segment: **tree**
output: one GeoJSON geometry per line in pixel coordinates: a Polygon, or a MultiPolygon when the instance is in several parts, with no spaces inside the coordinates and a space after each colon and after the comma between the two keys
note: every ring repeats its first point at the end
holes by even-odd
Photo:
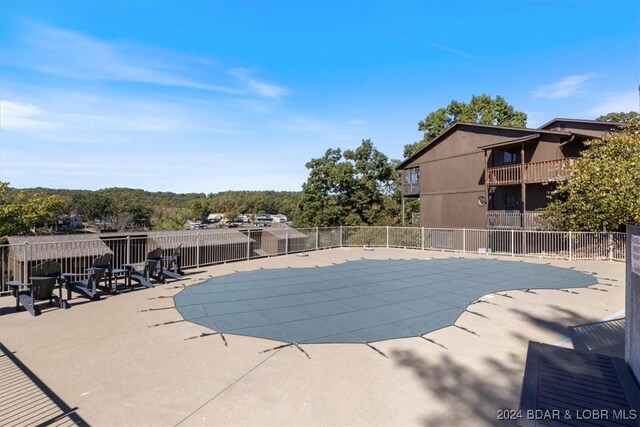
{"type": "Polygon", "coordinates": [[[634,111],[628,112],[611,112],[607,114],[600,116],[596,118],[597,121],[616,122],[621,122],[625,123],[630,121],[638,117],[638,113],[634,111]]]}
{"type": "Polygon", "coordinates": [[[113,201],[108,197],[100,193],[86,191],[73,194],[69,206],[70,210],[82,216],[85,221],[102,220],[115,214],[113,201]]]}
{"type": "Polygon", "coordinates": [[[440,108],[428,114],[426,118],[418,122],[418,130],[424,133],[422,140],[404,146],[404,156],[408,158],[457,121],[500,126],[515,127],[526,127],[527,114],[516,110],[501,96],[492,97],[485,94],[472,96],[470,102],[466,103],[453,100],[444,108],[440,108]]]}
{"type": "Polygon", "coordinates": [[[123,212],[120,212],[121,215],[130,215],[133,225],[135,229],[145,229],[149,227],[152,214],[152,208],[146,205],[141,202],[134,202],[128,206],[123,212]]]}
{"type": "Polygon", "coordinates": [[[198,199],[192,200],[189,204],[189,208],[192,220],[193,218],[196,221],[202,221],[208,218],[209,214],[211,213],[209,205],[206,199],[198,199]]]}
{"type": "Polygon", "coordinates": [[[585,143],[588,147],[577,160],[572,170],[572,175],[566,182],[560,183],[550,196],[555,199],[547,208],[545,215],[553,222],[569,230],[608,231],[623,230],[626,224],[640,222],[640,122],[634,118],[620,130],[607,133],[600,139],[594,139],[585,143]]]}
{"type": "Polygon", "coordinates": [[[393,191],[395,178],[393,165],[386,156],[375,148],[370,140],[363,140],[361,145],[355,150],[347,150],[343,153],[340,149],[328,149],[323,157],[313,159],[305,165],[310,171],[308,179],[303,185],[302,199],[299,206],[300,212],[299,224],[309,226],[360,225],[376,224],[385,213],[384,198],[389,196],[393,191]]]}
{"type": "Polygon", "coordinates": [[[164,207],[154,207],[151,219],[151,225],[154,230],[179,230],[183,229],[187,221],[190,217],[190,211],[186,208],[164,207]]]}
{"type": "Polygon", "coordinates": [[[55,195],[45,195],[41,193],[34,193],[28,196],[25,192],[21,191],[11,195],[9,193],[8,182],[0,182],[0,236],[21,235],[27,233],[46,220],[54,219],[56,215],[63,206],[65,201],[59,196],[55,195]]]}

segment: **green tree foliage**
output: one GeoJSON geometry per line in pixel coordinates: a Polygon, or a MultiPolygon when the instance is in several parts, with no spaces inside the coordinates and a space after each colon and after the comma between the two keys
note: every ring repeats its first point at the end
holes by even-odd
{"type": "Polygon", "coordinates": [[[568,230],[608,231],[623,230],[626,223],[640,223],[640,124],[638,119],[633,119],[621,130],[608,133],[600,139],[595,139],[586,143],[588,147],[574,165],[570,179],[558,185],[551,195],[555,200],[546,208],[546,215],[550,220],[568,230]]]}
{"type": "Polygon", "coordinates": [[[628,112],[612,112],[605,115],[602,115],[596,118],[597,121],[616,122],[621,122],[625,123],[637,118],[638,118],[638,113],[634,111],[628,112]]]}
{"type": "Polygon", "coordinates": [[[54,219],[59,210],[64,206],[64,199],[56,195],[47,195],[40,193],[36,193],[28,194],[22,191],[18,192],[9,192],[8,182],[0,182],[0,236],[19,235],[26,234],[32,229],[39,225],[44,221],[54,219]]]}
{"type": "MultiPolygon", "coordinates": [[[[300,192],[254,191],[229,191],[215,194],[191,193],[179,194],[168,192],[150,192],[138,189],[122,188],[108,188],[95,191],[39,188],[21,190],[28,199],[36,194],[47,195],[56,195],[65,201],[63,211],[69,214],[76,213],[82,215],[85,223],[89,223],[95,220],[103,221],[114,229],[121,230],[136,228],[149,228],[162,230],[182,229],[188,219],[202,220],[212,213],[232,214],[265,212],[273,214],[280,213],[287,215],[289,219],[294,220],[296,215],[300,198],[300,192]]],[[[18,190],[7,188],[7,194],[17,196],[18,190]]]]}
{"type": "Polygon", "coordinates": [[[391,161],[374,147],[370,140],[363,140],[361,145],[355,150],[328,149],[322,157],[313,159],[305,165],[310,171],[309,177],[303,187],[298,224],[305,226],[366,225],[377,224],[386,217],[385,198],[392,195],[396,186],[397,177],[391,161]]]}
{"type": "Polygon", "coordinates": [[[84,221],[103,220],[115,214],[115,208],[113,200],[102,193],[96,192],[83,191],[73,194],[70,201],[67,205],[67,210],[71,213],[75,213],[81,215],[84,221]]]}
{"type": "Polygon", "coordinates": [[[183,229],[187,221],[191,218],[191,214],[190,210],[186,208],[166,207],[155,207],[151,216],[151,226],[153,230],[179,230],[183,229]]]}
{"type": "Polygon", "coordinates": [[[195,199],[190,202],[189,205],[190,214],[190,218],[197,221],[201,221],[206,219],[211,212],[210,203],[208,203],[207,199],[195,199]]]}
{"type": "Polygon", "coordinates": [[[516,110],[501,96],[492,97],[485,94],[472,96],[470,102],[466,103],[453,100],[444,108],[440,108],[428,114],[425,119],[418,122],[418,130],[424,133],[422,140],[414,143],[405,145],[403,155],[408,158],[456,122],[465,122],[512,127],[526,127],[527,114],[516,110]]]}
{"type": "Polygon", "coordinates": [[[152,207],[145,204],[141,202],[134,202],[124,207],[126,208],[120,210],[120,213],[128,214],[131,216],[131,220],[135,229],[145,229],[150,227],[151,222],[151,218],[153,210],[152,207]]]}

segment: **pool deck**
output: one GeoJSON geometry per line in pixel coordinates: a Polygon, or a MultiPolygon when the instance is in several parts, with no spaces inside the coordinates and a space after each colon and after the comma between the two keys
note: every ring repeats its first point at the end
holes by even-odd
{"type": "MultiPolygon", "coordinates": [[[[497,409],[517,409],[528,340],[572,346],[568,328],[616,316],[624,306],[624,263],[601,261],[563,261],[379,248],[369,252],[356,247],[310,252],[306,258],[291,255],[225,264],[188,271],[189,275],[181,281],[106,297],[97,303],[75,298],[70,310],[48,309],[39,317],[13,312],[14,298],[0,297],[0,342],[82,419],[93,426],[148,425],[194,426],[205,425],[475,425],[497,425],[497,409]],[[397,259],[462,257],[545,263],[596,274],[600,284],[568,291],[553,290],[509,291],[484,296],[457,320],[456,324],[421,337],[390,340],[372,344],[387,357],[362,344],[311,344],[301,346],[310,358],[293,346],[262,353],[282,343],[258,338],[226,335],[227,347],[219,335],[188,339],[211,331],[187,321],[154,326],[181,319],[170,297],[187,286],[212,276],[262,268],[323,266],[358,259],[397,259]]],[[[36,397],[36,386],[12,400],[20,375],[0,366],[0,425],[31,424],[38,413],[46,410],[45,398],[36,397]],[[1,409],[5,401],[12,401],[11,409],[1,409]]],[[[71,425],[73,419],[62,417],[59,425],[71,425]]]]}

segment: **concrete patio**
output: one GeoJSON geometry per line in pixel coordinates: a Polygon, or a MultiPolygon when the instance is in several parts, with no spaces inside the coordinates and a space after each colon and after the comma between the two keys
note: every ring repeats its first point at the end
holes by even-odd
{"type": "MultiPolygon", "coordinates": [[[[70,310],[48,309],[39,317],[13,311],[14,300],[10,297],[0,298],[0,342],[75,413],[75,417],[60,416],[60,426],[82,421],[95,426],[130,425],[385,425],[496,425],[498,409],[517,409],[528,340],[571,346],[570,328],[601,320],[621,317],[624,304],[624,263],[601,261],[556,261],[466,254],[465,258],[488,258],[531,263],[545,263],[595,274],[598,285],[568,290],[507,291],[484,296],[457,320],[456,326],[444,328],[424,336],[373,343],[385,356],[362,344],[310,344],[301,346],[310,358],[293,346],[266,352],[282,342],[226,334],[227,347],[219,335],[199,336],[213,331],[189,322],[167,323],[181,319],[170,298],[183,288],[212,276],[262,268],[323,266],[361,259],[451,258],[464,255],[416,250],[341,248],[308,253],[307,257],[291,255],[218,265],[192,271],[181,281],[106,297],[97,303],[73,298],[70,310]]],[[[38,387],[30,387],[19,401],[11,400],[16,391],[11,385],[21,378],[18,371],[0,367],[0,425],[27,425],[40,423],[37,413],[52,409],[38,393],[38,387]],[[10,409],[1,402],[12,402],[10,409]]]]}

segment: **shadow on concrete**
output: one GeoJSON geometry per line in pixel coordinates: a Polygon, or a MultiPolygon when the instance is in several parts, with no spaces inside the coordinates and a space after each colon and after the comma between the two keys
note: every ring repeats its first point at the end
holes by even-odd
{"type": "Polygon", "coordinates": [[[444,410],[434,413],[427,405],[424,410],[429,413],[419,421],[427,427],[444,426],[511,426],[515,424],[514,420],[498,420],[498,410],[505,409],[516,410],[518,406],[522,380],[523,362],[512,353],[509,354],[509,362],[505,364],[492,358],[482,359],[480,370],[467,367],[445,354],[435,359],[423,357],[413,351],[394,350],[391,354],[392,360],[400,366],[410,370],[415,374],[427,391],[443,404],[444,410]]]}
{"type": "Polygon", "coordinates": [[[60,426],[88,426],[89,424],[76,413],[78,408],[71,408],[45,384],[10,351],[0,342],[0,395],[2,399],[0,406],[0,425],[17,425],[48,426],[54,424],[60,426]]]}
{"type": "MultiPolygon", "coordinates": [[[[473,369],[455,360],[445,353],[437,357],[423,357],[414,351],[402,351],[398,349],[391,352],[391,358],[398,365],[412,371],[421,382],[425,390],[442,403],[443,410],[435,413],[426,406],[425,410],[427,414],[419,422],[428,427],[458,425],[500,426],[515,425],[516,420],[497,420],[498,410],[518,410],[525,362],[513,352],[508,353],[506,362],[489,357],[482,359],[473,369]]],[[[620,357],[620,351],[624,352],[624,320],[620,319],[604,322],[596,322],[570,309],[554,306],[555,311],[553,321],[518,309],[512,310],[523,317],[533,326],[556,333],[567,338],[567,343],[572,341],[575,348],[620,357]]],[[[517,338],[526,346],[531,338],[519,331],[511,334],[517,338]]]]}
{"type": "MultiPolygon", "coordinates": [[[[556,306],[551,306],[555,311],[553,320],[537,316],[520,309],[511,309],[511,311],[519,315],[528,321],[532,325],[544,330],[551,331],[563,337],[571,336],[572,330],[570,325],[580,325],[592,322],[595,319],[585,317],[572,310],[556,306]]],[[[515,332],[511,335],[526,343],[533,338],[519,332],[515,332]]]]}
{"type": "MultiPolygon", "coordinates": [[[[553,306],[556,311],[556,315],[553,321],[516,309],[511,310],[518,314],[537,327],[551,331],[566,337],[564,341],[572,342],[574,350],[591,351],[600,354],[617,357],[624,357],[625,325],[624,318],[602,321],[594,321],[594,319],[585,317],[569,309],[553,306]]],[[[511,335],[527,343],[532,338],[517,332],[511,335]]]]}

